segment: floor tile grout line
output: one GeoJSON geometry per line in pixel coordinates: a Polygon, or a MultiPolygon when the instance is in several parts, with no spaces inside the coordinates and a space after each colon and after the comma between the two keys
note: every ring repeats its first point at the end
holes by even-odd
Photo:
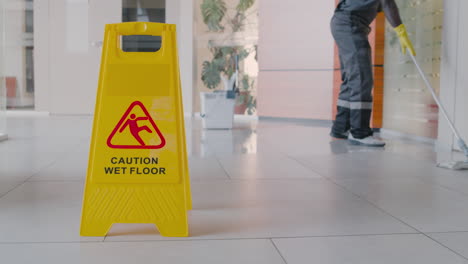
{"type": "Polygon", "coordinates": [[[288,153],[280,149],[276,150],[287,158],[291,160],[296,162],[297,163],[302,167],[312,172],[321,177],[321,179],[326,179],[327,177],[316,171],[312,169],[308,166],[304,164],[294,157],[288,153]]]}
{"type": "Polygon", "coordinates": [[[284,263],[284,264],[288,264],[287,260],[286,259],[279,249],[278,247],[273,240],[273,239],[270,238],[269,240],[277,252],[279,256],[280,256],[284,263]]]}
{"type": "Polygon", "coordinates": [[[468,231],[442,231],[438,232],[426,232],[424,233],[429,235],[432,234],[456,234],[463,233],[468,234],[468,231]]]}
{"type": "MultiPolygon", "coordinates": [[[[424,236],[438,244],[444,248],[448,249],[448,250],[462,258],[468,261],[468,257],[466,257],[462,255],[461,254],[437,241],[425,233],[409,224],[380,207],[376,204],[370,201],[366,198],[352,191],[336,182],[332,179],[329,177],[324,176],[324,178],[328,180],[332,183],[346,191],[363,200],[366,201],[375,208],[386,214],[394,219],[416,231],[420,234],[424,236]]],[[[312,171],[313,169],[309,167],[312,171]]],[[[300,162],[299,160],[296,161],[300,162]]]]}
{"type": "Polygon", "coordinates": [[[294,161],[301,166],[301,167],[314,173],[322,178],[325,178],[325,176],[321,174],[316,171],[311,169],[307,166],[296,159],[290,155],[286,152],[279,150],[279,152],[285,156],[288,159],[292,161],[294,161]]]}
{"type": "MultiPolygon", "coordinates": [[[[2,195],[0,195],[0,200],[7,195],[21,186],[27,182],[32,178],[37,175],[44,170],[45,170],[51,167],[57,163],[59,158],[55,158],[55,160],[51,162],[39,169],[32,173],[32,175],[28,177],[23,181],[19,181],[19,184],[14,187],[2,195]]],[[[65,153],[67,152],[63,152],[61,153],[65,153]]]]}
{"type": "Polygon", "coordinates": [[[30,179],[41,172],[43,170],[46,168],[48,168],[54,164],[55,164],[56,161],[53,161],[44,167],[32,173],[32,175],[28,177],[24,180],[23,181],[19,181],[17,185],[8,191],[6,192],[2,195],[0,195],[0,199],[1,199],[6,196],[11,192],[15,190],[21,186],[25,183],[29,181],[29,179],[30,179]]]}
{"type": "Polygon", "coordinates": [[[468,260],[468,256],[465,256],[447,246],[425,233],[422,233],[422,235],[423,235],[437,244],[444,248],[445,248],[450,251],[457,255],[466,260],[468,260]]]}
{"type": "Polygon", "coordinates": [[[222,164],[217,155],[214,156],[214,157],[218,164],[224,172],[226,175],[228,179],[228,180],[232,180],[231,176],[229,174],[222,164]]]}
{"type": "MultiPolygon", "coordinates": [[[[84,241],[55,241],[33,242],[29,241],[21,242],[0,242],[0,245],[11,244],[58,244],[65,243],[69,244],[74,243],[103,243],[101,242],[110,243],[126,243],[128,242],[133,243],[156,242],[179,242],[202,241],[220,241],[253,240],[286,239],[296,239],[319,238],[328,238],[351,237],[367,237],[390,236],[398,236],[419,235],[423,235],[419,233],[406,233],[392,233],[370,234],[362,234],[340,235],[325,235],[297,236],[285,237],[281,236],[275,237],[255,237],[233,238],[196,238],[192,239],[188,238],[172,239],[168,239],[130,240],[108,240],[84,241]]],[[[109,238],[109,235],[104,238],[109,238]]]]}
{"type": "Polygon", "coordinates": [[[11,192],[19,187],[23,184],[25,183],[20,181],[19,180],[18,184],[11,188],[11,189],[0,195],[0,200],[4,197],[8,195],[11,192]]]}

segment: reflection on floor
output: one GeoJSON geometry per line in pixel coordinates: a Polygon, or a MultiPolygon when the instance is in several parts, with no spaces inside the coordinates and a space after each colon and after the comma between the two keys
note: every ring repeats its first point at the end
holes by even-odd
{"type": "Polygon", "coordinates": [[[153,225],[114,225],[108,236],[100,238],[80,238],[78,234],[83,186],[86,171],[91,121],[91,117],[47,116],[32,117],[16,116],[8,119],[9,140],[0,143],[0,255],[3,263],[204,263],[252,263],[259,264],[290,263],[412,263],[468,263],[468,172],[455,172],[436,168],[433,161],[443,154],[434,152],[431,145],[386,137],[388,145],[385,149],[374,149],[347,145],[346,141],[330,141],[327,127],[313,126],[302,123],[266,121],[237,123],[234,130],[201,130],[198,120],[187,122],[188,145],[194,204],[194,210],[190,212],[190,239],[162,238],[153,225]]]}

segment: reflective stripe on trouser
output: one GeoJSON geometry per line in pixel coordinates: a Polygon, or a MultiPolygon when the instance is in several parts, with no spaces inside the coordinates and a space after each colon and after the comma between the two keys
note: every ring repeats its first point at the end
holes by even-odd
{"type": "Polygon", "coordinates": [[[371,49],[368,39],[370,28],[359,20],[348,14],[335,13],[331,23],[332,33],[338,47],[341,67],[342,81],[337,107],[338,112],[332,129],[334,133],[343,133],[350,129],[355,138],[363,138],[373,134],[370,128],[370,123],[372,104],[373,72],[372,67],[371,49]]]}
{"type": "Polygon", "coordinates": [[[357,110],[364,109],[371,110],[372,108],[373,103],[371,102],[351,102],[340,99],[338,99],[337,106],[342,106],[340,107],[348,108],[352,110],[357,110]]]}

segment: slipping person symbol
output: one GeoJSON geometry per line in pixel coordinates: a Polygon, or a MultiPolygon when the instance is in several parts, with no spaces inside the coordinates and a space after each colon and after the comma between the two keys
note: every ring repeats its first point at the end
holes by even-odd
{"type": "Polygon", "coordinates": [[[141,131],[145,130],[149,133],[152,133],[151,129],[147,126],[142,126],[141,128],[138,124],[138,121],[149,120],[149,118],[147,117],[139,117],[137,118],[135,114],[131,114],[129,120],[128,118],[126,122],[124,125],[119,131],[119,133],[122,133],[125,129],[128,126],[132,135],[133,135],[135,139],[139,142],[141,146],[146,146],[146,144],[139,135],[141,131]]]}

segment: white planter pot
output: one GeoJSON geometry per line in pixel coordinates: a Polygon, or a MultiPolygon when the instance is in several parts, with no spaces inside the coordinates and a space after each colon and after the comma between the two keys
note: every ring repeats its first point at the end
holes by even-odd
{"type": "Polygon", "coordinates": [[[213,92],[200,92],[201,102],[201,112],[202,122],[203,128],[208,129],[232,129],[234,116],[235,96],[234,92],[222,91],[217,91],[213,92]]]}

